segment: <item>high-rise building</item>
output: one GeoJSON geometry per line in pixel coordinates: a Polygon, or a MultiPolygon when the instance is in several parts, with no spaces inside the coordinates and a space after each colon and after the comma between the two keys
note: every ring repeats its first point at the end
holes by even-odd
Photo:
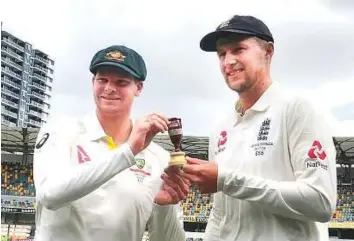
{"type": "Polygon", "coordinates": [[[45,53],[37,49],[33,49],[31,44],[14,36],[8,32],[2,30],[1,33],[1,123],[8,126],[29,127],[39,127],[45,122],[48,117],[50,108],[50,101],[52,89],[54,66],[54,61],[45,53]]]}

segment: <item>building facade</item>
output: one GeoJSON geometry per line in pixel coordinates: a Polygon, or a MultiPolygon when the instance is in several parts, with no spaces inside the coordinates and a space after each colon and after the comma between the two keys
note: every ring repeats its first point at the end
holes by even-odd
{"type": "Polygon", "coordinates": [[[31,44],[14,36],[6,31],[1,31],[1,121],[2,125],[23,127],[40,127],[45,122],[49,115],[51,94],[52,90],[54,67],[54,61],[45,53],[37,49],[33,49],[31,44]]]}

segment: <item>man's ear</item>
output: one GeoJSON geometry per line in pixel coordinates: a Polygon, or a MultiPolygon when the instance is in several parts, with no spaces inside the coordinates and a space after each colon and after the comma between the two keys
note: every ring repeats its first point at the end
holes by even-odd
{"type": "Polygon", "coordinates": [[[143,81],[138,80],[136,83],[137,87],[137,90],[135,96],[139,96],[141,93],[143,89],[144,85],[143,86],[143,81]]]}
{"type": "Polygon", "coordinates": [[[272,42],[268,42],[266,48],[266,56],[267,58],[271,58],[273,56],[274,52],[274,44],[272,42]]]}

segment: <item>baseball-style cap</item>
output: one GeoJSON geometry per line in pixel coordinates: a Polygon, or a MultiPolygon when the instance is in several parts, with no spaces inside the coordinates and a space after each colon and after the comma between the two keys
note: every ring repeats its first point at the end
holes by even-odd
{"type": "Polygon", "coordinates": [[[200,42],[200,48],[205,51],[210,52],[216,52],[216,42],[219,37],[225,36],[231,33],[234,33],[247,36],[253,37],[257,37],[266,41],[270,42],[274,42],[273,36],[267,26],[260,20],[252,16],[235,15],[229,20],[224,22],[217,27],[216,30],[204,36],[200,42]]]}
{"type": "Polygon", "coordinates": [[[98,67],[107,66],[120,68],[130,74],[136,79],[144,81],[147,75],[147,71],[145,63],[142,57],[134,50],[122,45],[113,45],[99,51],[94,55],[91,61],[90,68],[91,73],[96,74],[98,67]]]}

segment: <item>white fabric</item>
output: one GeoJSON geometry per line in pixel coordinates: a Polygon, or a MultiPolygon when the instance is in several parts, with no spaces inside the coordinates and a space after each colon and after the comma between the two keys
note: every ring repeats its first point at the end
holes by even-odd
{"type": "Polygon", "coordinates": [[[284,94],[280,86],[273,83],[255,104],[241,116],[235,112],[214,131],[210,138],[210,158],[218,163],[218,192],[214,196],[215,200],[212,212],[206,230],[206,241],[272,241],[276,240],[287,241],[322,241],[329,240],[327,223],[336,207],[336,168],[335,164],[336,154],[331,134],[323,116],[305,100],[284,94]],[[322,145],[321,151],[317,143],[322,145]]]}
{"type": "Polygon", "coordinates": [[[98,121],[97,116],[93,113],[80,120],[63,119],[56,123],[48,124],[41,129],[37,144],[45,133],[49,133],[49,137],[42,147],[35,150],[34,159],[34,178],[36,189],[36,241],[134,241],[141,240],[146,227],[150,234],[150,240],[154,241],[177,240],[181,241],[185,239],[184,232],[177,214],[176,206],[172,205],[164,206],[158,206],[153,203],[155,196],[159,190],[162,182],[160,177],[169,160],[169,153],[153,142],[143,151],[134,157],[128,144],[123,144],[115,149],[110,150],[106,142],[106,136],[98,121]]]}

